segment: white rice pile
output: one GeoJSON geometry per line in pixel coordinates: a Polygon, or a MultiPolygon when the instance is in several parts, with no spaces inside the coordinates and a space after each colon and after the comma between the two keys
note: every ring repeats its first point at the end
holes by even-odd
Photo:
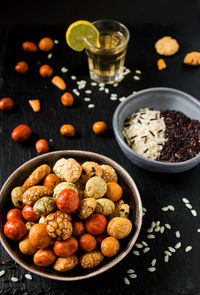
{"type": "Polygon", "coordinates": [[[144,108],[133,114],[125,121],[123,132],[124,137],[129,145],[134,151],[148,159],[154,160],[158,157],[163,146],[167,140],[165,136],[165,131],[166,127],[163,119],[160,115],[160,111],[155,110],[151,110],[148,108],[144,108]]]}

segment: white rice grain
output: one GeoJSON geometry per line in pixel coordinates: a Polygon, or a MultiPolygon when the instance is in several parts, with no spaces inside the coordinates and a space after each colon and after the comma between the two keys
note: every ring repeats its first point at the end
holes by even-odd
{"type": "Polygon", "coordinates": [[[149,228],[147,231],[148,233],[152,233],[153,232],[153,228],[149,228]]]}
{"type": "Polygon", "coordinates": [[[194,210],[191,210],[192,215],[196,217],[197,215],[197,214],[196,210],[192,209],[194,210]]]}
{"type": "Polygon", "coordinates": [[[192,246],[188,246],[185,248],[185,252],[188,252],[192,250],[192,246]]]}
{"type": "Polygon", "coordinates": [[[118,83],[114,83],[113,86],[113,87],[117,87],[118,85],[118,83]]]}
{"type": "Polygon", "coordinates": [[[78,78],[76,76],[72,75],[71,78],[72,80],[76,80],[78,78]]]}
{"type": "Polygon", "coordinates": [[[136,278],[137,278],[137,274],[130,274],[129,277],[133,279],[136,278]]]}
{"type": "Polygon", "coordinates": [[[151,248],[148,247],[144,248],[143,253],[147,253],[150,249],[151,248]]]}
{"type": "Polygon", "coordinates": [[[61,70],[62,73],[64,73],[68,72],[68,69],[66,67],[62,67],[61,70]]]}
{"type": "Polygon", "coordinates": [[[29,280],[32,280],[32,276],[29,274],[25,274],[25,278],[29,280]]]}
{"type": "Polygon", "coordinates": [[[134,255],[139,256],[140,255],[139,251],[135,250],[133,252],[134,255]]]}
{"type": "Polygon", "coordinates": [[[125,97],[120,97],[119,100],[121,102],[125,100],[127,98],[125,97]]]}
{"type": "Polygon", "coordinates": [[[140,77],[136,75],[134,75],[133,78],[135,80],[140,80],[140,77]]]}
{"type": "Polygon", "coordinates": [[[80,96],[80,92],[76,89],[73,89],[73,91],[76,96],[80,96]]]}
{"type": "Polygon", "coordinates": [[[164,257],[164,262],[168,263],[167,262],[169,261],[169,257],[170,256],[166,255],[164,257]]]}
{"type": "Polygon", "coordinates": [[[154,239],[155,237],[155,235],[151,234],[146,236],[148,237],[146,238],[150,239],[154,239]]]}
{"type": "Polygon", "coordinates": [[[173,247],[169,246],[168,248],[170,252],[175,253],[176,251],[173,247]]]}
{"type": "Polygon", "coordinates": [[[11,277],[11,281],[14,282],[18,282],[18,278],[16,277],[11,277]]]}
{"type": "Polygon", "coordinates": [[[85,90],[86,95],[87,94],[91,94],[93,92],[90,90],[85,90]]]}
{"type": "Polygon", "coordinates": [[[185,205],[188,209],[192,209],[192,205],[188,203],[185,204],[185,205]]]}
{"type": "Polygon", "coordinates": [[[155,232],[159,232],[160,230],[160,226],[157,226],[154,230],[155,232]]]}
{"type": "Polygon", "coordinates": [[[165,228],[166,227],[162,226],[160,228],[160,233],[163,234],[165,230],[165,228]]]}
{"type": "Polygon", "coordinates": [[[90,104],[89,103],[88,108],[94,108],[96,106],[94,104],[90,104]]]}
{"type": "Polygon", "coordinates": [[[136,74],[140,74],[143,73],[139,70],[136,70],[135,72],[136,74]]]}
{"type": "Polygon", "coordinates": [[[170,205],[168,205],[168,209],[172,211],[176,210],[175,209],[174,206],[170,205]]]}
{"type": "Polygon", "coordinates": [[[162,211],[168,211],[169,210],[168,207],[164,207],[163,206],[162,211]]]}
{"type": "Polygon", "coordinates": [[[129,280],[126,276],[124,279],[124,283],[127,285],[130,285],[130,281],[129,280]]]}
{"type": "Polygon", "coordinates": [[[152,272],[156,271],[156,268],[155,267],[152,267],[148,268],[149,273],[150,272],[152,272]]]}
{"type": "Polygon", "coordinates": [[[166,254],[168,256],[172,256],[172,253],[167,250],[163,252],[165,253],[163,254],[166,254]]]}
{"type": "Polygon", "coordinates": [[[171,226],[169,224],[165,224],[165,226],[167,229],[171,229],[171,226]]]}
{"type": "Polygon", "coordinates": [[[91,86],[97,86],[97,83],[95,82],[91,82],[91,86]]]}
{"type": "Polygon", "coordinates": [[[87,97],[86,98],[85,96],[84,101],[89,102],[91,101],[91,98],[87,97]]]}
{"type": "Polygon", "coordinates": [[[137,243],[134,245],[138,248],[143,248],[143,245],[139,243],[137,243]]]}
{"type": "Polygon", "coordinates": [[[176,235],[177,238],[180,238],[180,231],[176,231],[175,235],[176,235]]]}
{"type": "Polygon", "coordinates": [[[181,242],[179,242],[175,245],[175,249],[179,249],[181,246],[181,242]]]}
{"type": "Polygon", "coordinates": [[[0,277],[4,275],[5,274],[5,270],[1,270],[0,273],[0,277]]]}
{"type": "Polygon", "coordinates": [[[111,95],[110,100],[115,101],[119,98],[112,96],[111,95]]]}
{"type": "Polygon", "coordinates": [[[199,232],[200,234],[200,228],[196,230],[198,231],[196,232],[199,232]]]}
{"type": "Polygon", "coordinates": [[[148,243],[144,241],[142,241],[142,243],[144,246],[148,246],[148,243]]]}
{"type": "Polygon", "coordinates": [[[189,203],[189,200],[185,198],[182,198],[182,200],[185,204],[189,203]]]}
{"type": "Polygon", "coordinates": [[[52,53],[49,53],[47,57],[49,58],[47,59],[51,59],[53,55],[52,53]]]}
{"type": "Polygon", "coordinates": [[[157,261],[157,259],[153,259],[151,262],[151,266],[154,267],[156,265],[157,261]]]}
{"type": "Polygon", "coordinates": [[[54,44],[59,44],[59,41],[55,39],[54,42],[54,44]]]}
{"type": "Polygon", "coordinates": [[[131,274],[135,272],[133,269],[128,269],[127,272],[129,274],[131,274]]]}

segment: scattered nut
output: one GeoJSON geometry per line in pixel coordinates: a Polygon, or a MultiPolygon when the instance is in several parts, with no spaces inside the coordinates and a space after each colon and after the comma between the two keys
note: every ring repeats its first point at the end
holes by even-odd
{"type": "Polygon", "coordinates": [[[18,62],[15,66],[15,70],[19,73],[22,74],[24,74],[28,71],[29,67],[27,63],[28,62],[22,61],[18,62]]]}
{"type": "Polygon", "coordinates": [[[95,122],[92,127],[94,133],[100,135],[105,133],[107,129],[107,127],[106,123],[102,121],[97,121],[99,122],[95,122]]]}
{"type": "Polygon", "coordinates": [[[35,144],[35,147],[38,153],[41,154],[45,153],[49,151],[49,147],[48,143],[46,139],[42,139],[38,140],[35,144]]]}
{"type": "Polygon", "coordinates": [[[0,101],[0,110],[7,111],[11,109],[14,105],[14,101],[10,98],[2,98],[0,101]]]}
{"type": "Polygon", "coordinates": [[[52,80],[51,80],[53,84],[57,87],[62,90],[65,90],[66,88],[66,84],[62,78],[58,76],[54,76],[52,80]]]}
{"type": "Polygon", "coordinates": [[[65,124],[61,126],[60,131],[61,135],[63,135],[69,137],[73,137],[75,134],[75,129],[73,125],[69,124],[65,124]]]}
{"type": "Polygon", "coordinates": [[[39,72],[40,76],[44,78],[48,78],[53,74],[53,70],[51,66],[47,65],[44,65],[40,67],[39,72]]]}
{"type": "Polygon", "coordinates": [[[54,46],[54,43],[52,39],[48,37],[45,37],[40,40],[38,45],[40,50],[43,51],[47,52],[51,50],[54,46]]]}
{"type": "Polygon", "coordinates": [[[155,44],[155,48],[158,54],[168,56],[170,56],[176,53],[179,49],[179,45],[176,39],[173,39],[173,38],[169,36],[166,36],[158,40],[155,44]]]}
{"type": "Polygon", "coordinates": [[[160,59],[158,60],[157,61],[157,66],[158,70],[162,70],[166,68],[167,66],[164,60],[165,59],[160,59]]]}
{"type": "Polygon", "coordinates": [[[72,106],[74,101],[74,99],[71,93],[67,92],[65,92],[61,97],[61,103],[65,106],[72,106]]]}
{"type": "Polygon", "coordinates": [[[190,65],[192,66],[196,66],[200,65],[200,52],[196,52],[194,51],[189,53],[185,56],[184,60],[184,64],[190,65]]]}
{"type": "Polygon", "coordinates": [[[19,142],[23,142],[27,140],[30,136],[32,132],[31,128],[27,125],[23,124],[19,125],[12,131],[12,132],[11,136],[13,140],[19,142]]]}
{"type": "Polygon", "coordinates": [[[37,52],[38,48],[36,44],[32,42],[28,41],[26,41],[22,43],[22,47],[24,51],[31,52],[37,52]]]}

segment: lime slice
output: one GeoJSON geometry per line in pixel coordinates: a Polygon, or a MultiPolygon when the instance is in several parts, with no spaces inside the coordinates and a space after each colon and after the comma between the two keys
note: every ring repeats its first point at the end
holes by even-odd
{"type": "Polygon", "coordinates": [[[98,30],[96,28],[93,24],[88,21],[83,20],[79,20],[71,24],[68,28],[66,32],[66,41],[67,43],[73,50],[78,51],[82,51],[86,46],[85,38],[90,44],[94,45],[98,44],[99,34],[98,30]]]}

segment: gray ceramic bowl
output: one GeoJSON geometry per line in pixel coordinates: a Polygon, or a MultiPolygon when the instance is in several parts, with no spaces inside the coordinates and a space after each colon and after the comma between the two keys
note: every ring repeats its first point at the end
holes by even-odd
{"type": "Polygon", "coordinates": [[[130,95],[124,102],[120,103],[115,112],[113,118],[113,127],[116,139],[121,149],[128,159],[136,165],[142,168],[152,171],[156,172],[171,173],[176,173],[185,171],[190,169],[196,165],[200,162],[200,153],[195,157],[189,160],[183,162],[175,163],[166,163],[147,159],[133,151],[126,143],[123,137],[122,133],[124,122],[132,113],[137,111],[141,108],[147,107],[152,108],[157,110],[166,109],[181,111],[189,117],[200,121],[200,102],[196,99],[190,95],[178,90],[170,88],[151,88],[140,91],[133,95],[130,95]]]}
{"type": "Polygon", "coordinates": [[[118,164],[109,158],[99,154],[86,151],[81,151],[70,150],[66,151],[58,151],[45,154],[32,159],[21,166],[11,174],[3,186],[0,193],[0,239],[3,246],[11,257],[24,268],[38,275],[52,279],[66,281],[72,281],[84,279],[92,277],[104,272],[111,268],[123,259],[128,253],[134,245],[139,234],[142,222],[142,206],[140,196],[137,188],[131,176],[118,164]],[[82,163],[85,161],[94,161],[100,164],[106,164],[111,166],[116,170],[119,179],[119,183],[123,188],[124,199],[129,203],[131,208],[130,213],[130,219],[133,223],[133,229],[130,235],[124,239],[120,241],[120,250],[118,254],[112,258],[105,258],[103,262],[96,268],[88,270],[84,270],[79,266],[68,272],[64,273],[60,273],[54,270],[53,267],[45,268],[41,268],[34,265],[32,257],[25,256],[18,250],[18,242],[14,242],[7,239],[3,232],[3,226],[6,221],[6,214],[12,207],[10,194],[12,189],[17,186],[22,185],[27,177],[35,168],[44,163],[48,164],[52,167],[57,160],[62,157],[74,157],[78,162],[82,163]]]}

